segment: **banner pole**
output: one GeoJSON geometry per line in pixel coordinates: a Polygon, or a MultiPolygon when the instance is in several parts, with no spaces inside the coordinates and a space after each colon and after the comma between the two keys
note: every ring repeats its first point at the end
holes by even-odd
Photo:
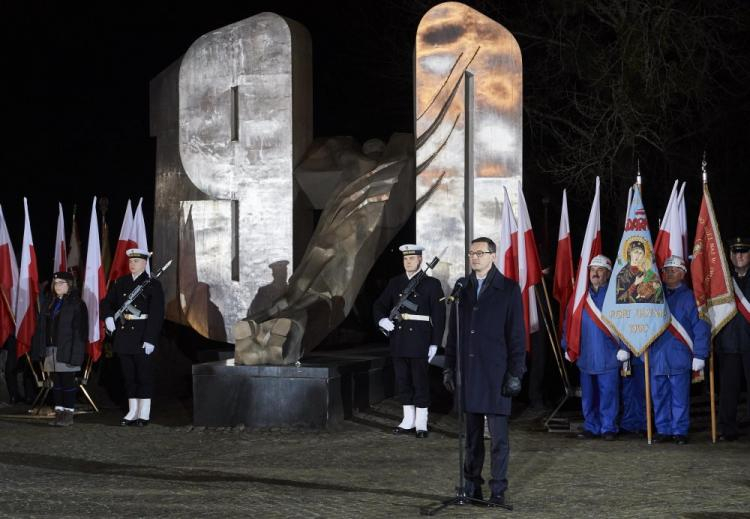
{"type": "MultiPolygon", "coordinates": [[[[553,334],[549,323],[548,316],[545,314],[544,307],[538,300],[537,305],[542,314],[542,316],[547,333],[550,342],[558,369],[560,372],[562,382],[566,393],[568,392],[568,386],[567,379],[564,367],[559,357],[558,352],[557,338],[553,334]]],[[[537,286],[535,286],[537,297],[539,297],[539,291],[537,286]]]]}
{"type": "Polygon", "coordinates": [[[648,445],[652,445],[652,429],[651,406],[650,391],[651,393],[650,384],[650,375],[649,362],[648,349],[644,353],[644,366],[645,388],[646,411],[647,425],[647,439],[648,445]]]}
{"type": "Polygon", "coordinates": [[[713,346],[710,351],[709,364],[709,382],[711,425],[712,443],[715,444],[717,440],[716,406],[715,405],[715,389],[714,366],[714,357],[713,346]]]}

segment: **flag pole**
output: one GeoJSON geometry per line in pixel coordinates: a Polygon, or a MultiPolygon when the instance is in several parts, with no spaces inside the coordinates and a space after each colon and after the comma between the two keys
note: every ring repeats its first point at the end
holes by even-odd
{"type": "MultiPolygon", "coordinates": [[[[559,337],[557,335],[556,327],[551,324],[554,323],[554,317],[551,306],[549,295],[544,278],[542,275],[541,280],[544,297],[549,317],[549,324],[545,321],[553,348],[555,357],[559,367],[564,385],[567,392],[571,387],[570,381],[565,366],[559,337]]],[[[542,307],[542,314],[544,314],[544,310],[542,307]]]]}
{"type": "MultiPolygon", "coordinates": [[[[715,444],[717,437],[716,411],[715,398],[715,383],[714,360],[714,356],[713,339],[710,344],[709,369],[709,391],[710,405],[711,427],[712,443],[715,444]]],[[[704,192],[707,188],[707,169],[706,152],[704,149],[701,167],[702,180],[704,188],[704,192]]]]}
{"type": "Polygon", "coordinates": [[[644,366],[645,388],[646,411],[647,431],[647,441],[650,446],[652,443],[652,426],[650,388],[650,377],[649,360],[648,349],[644,353],[644,366]]]}
{"type": "MultiPolygon", "coordinates": [[[[561,378],[566,394],[568,393],[568,385],[567,378],[564,367],[558,355],[559,355],[557,337],[552,332],[549,320],[544,307],[540,301],[536,301],[541,313],[550,343],[553,349],[553,353],[558,369],[560,372],[561,378]]],[[[538,298],[540,294],[537,286],[535,287],[538,298]]]]}

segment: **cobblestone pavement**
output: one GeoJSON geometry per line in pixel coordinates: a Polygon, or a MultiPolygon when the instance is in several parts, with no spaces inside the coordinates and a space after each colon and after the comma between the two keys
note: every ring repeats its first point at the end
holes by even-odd
{"type": "MultiPolygon", "coordinates": [[[[390,435],[390,428],[399,421],[400,406],[390,399],[373,408],[358,413],[335,431],[215,429],[191,427],[185,409],[154,414],[155,422],[144,428],[118,427],[119,410],[110,409],[98,414],[78,415],[72,428],[51,428],[45,420],[23,416],[24,408],[0,408],[0,515],[6,517],[351,517],[365,518],[418,517],[423,507],[433,507],[453,495],[457,477],[457,432],[455,416],[431,414],[432,434],[425,440],[390,435]]],[[[692,433],[690,445],[647,445],[644,439],[630,438],[612,442],[576,440],[564,434],[542,432],[538,415],[527,411],[511,421],[510,487],[507,496],[517,517],[750,517],[750,441],[746,435],[734,443],[710,445],[706,429],[692,433]]],[[[498,517],[510,512],[462,505],[440,513],[441,517],[498,517]]]]}

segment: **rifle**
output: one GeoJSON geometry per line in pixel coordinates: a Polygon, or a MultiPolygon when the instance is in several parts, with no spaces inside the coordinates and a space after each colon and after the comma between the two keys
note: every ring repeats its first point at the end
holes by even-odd
{"type": "MultiPolygon", "coordinates": [[[[426,265],[425,269],[421,269],[418,273],[413,276],[407,285],[398,301],[391,310],[388,317],[395,325],[402,320],[401,315],[403,308],[411,312],[417,312],[417,305],[408,299],[411,294],[413,294],[421,280],[426,276],[426,270],[434,268],[439,261],[439,257],[434,257],[432,261],[426,265]]],[[[380,327],[381,332],[388,336],[389,332],[380,327]]]]}
{"type": "Polygon", "coordinates": [[[142,294],[146,287],[150,284],[152,280],[158,278],[171,264],[173,260],[169,260],[163,267],[154,274],[150,276],[132,290],[125,301],[115,313],[114,318],[115,321],[120,320],[122,321],[122,317],[126,310],[136,316],[140,316],[142,312],[131,304],[140,295],[142,294]]]}

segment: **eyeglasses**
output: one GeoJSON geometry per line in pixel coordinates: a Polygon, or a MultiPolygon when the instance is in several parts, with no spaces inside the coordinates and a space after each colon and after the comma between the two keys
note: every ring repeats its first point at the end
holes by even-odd
{"type": "Polygon", "coordinates": [[[466,256],[470,258],[475,257],[480,258],[484,256],[482,255],[488,254],[492,254],[495,252],[491,251],[469,251],[466,256]]]}

